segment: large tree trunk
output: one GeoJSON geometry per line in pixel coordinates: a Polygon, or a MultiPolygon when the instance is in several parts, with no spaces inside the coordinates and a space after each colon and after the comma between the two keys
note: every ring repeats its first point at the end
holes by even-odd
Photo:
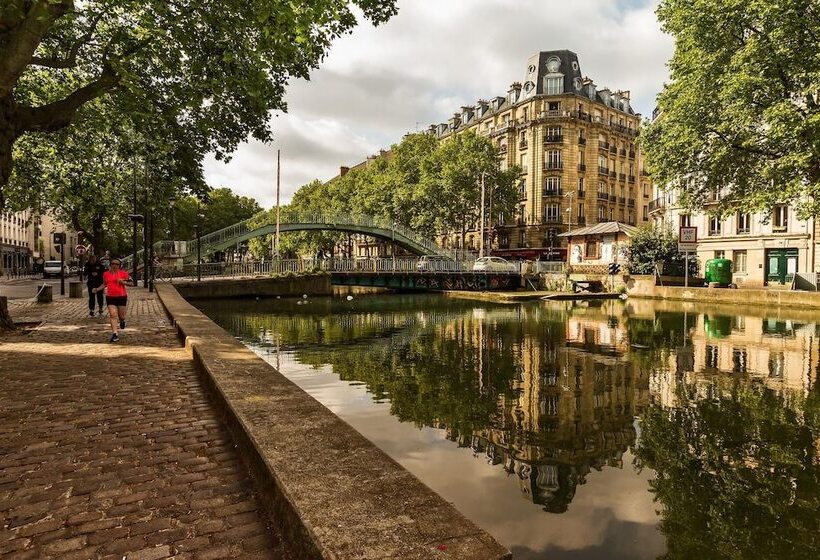
{"type": "Polygon", "coordinates": [[[9,313],[7,303],[7,298],[4,296],[0,296],[0,332],[5,330],[9,330],[14,329],[14,324],[12,319],[9,313]]]}
{"type": "Polygon", "coordinates": [[[14,116],[14,103],[10,95],[5,97],[0,97],[0,210],[4,209],[5,205],[5,199],[3,191],[3,186],[7,184],[11,176],[12,168],[12,149],[15,141],[19,135],[14,116]]]}

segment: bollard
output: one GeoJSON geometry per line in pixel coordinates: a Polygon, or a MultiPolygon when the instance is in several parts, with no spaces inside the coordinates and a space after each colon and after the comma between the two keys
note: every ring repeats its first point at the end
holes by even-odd
{"type": "Polygon", "coordinates": [[[50,285],[44,285],[38,288],[37,301],[39,303],[51,303],[53,298],[53,287],[50,285]]]}
{"type": "Polygon", "coordinates": [[[78,281],[71,281],[69,284],[69,298],[82,298],[83,296],[82,283],[78,281]]]}

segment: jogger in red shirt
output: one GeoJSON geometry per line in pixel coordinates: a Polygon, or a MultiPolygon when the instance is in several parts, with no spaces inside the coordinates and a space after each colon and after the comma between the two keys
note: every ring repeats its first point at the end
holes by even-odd
{"type": "Polygon", "coordinates": [[[125,318],[126,318],[127,294],[126,286],[130,278],[128,273],[120,269],[121,263],[120,259],[111,259],[110,264],[110,270],[103,273],[103,285],[95,289],[100,292],[104,289],[106,293],[106,301],[109,313],[110,324],[112,332],[111,342],[116,342],[119,340],[118,329],[125,329],[126,325],[125,318]]]}

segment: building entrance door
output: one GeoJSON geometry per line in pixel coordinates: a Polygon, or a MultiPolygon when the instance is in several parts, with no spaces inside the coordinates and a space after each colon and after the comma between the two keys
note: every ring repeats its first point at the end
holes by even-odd
{"type": "Polygon", "coordinates": [[[786,248],[782,249],[768,249],[766,252],[766,283],[784,285],[792,282],[794,276],[798,269],[798,249],[794,248],[786,248]]]}

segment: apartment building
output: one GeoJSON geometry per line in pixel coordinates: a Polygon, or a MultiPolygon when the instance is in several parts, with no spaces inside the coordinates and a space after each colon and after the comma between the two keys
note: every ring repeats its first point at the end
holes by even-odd
{"type": "Polygon", "coordinates": [[[29,269],[32,265],[32,248],[30,216],[29,211],[9,213],[0,213],[0,252],[2,259],[3,270],[12,271],[19,271],[29,269]]]}
{"type": "MultiPolygon", "coordinates": [[[[492,139],[502,153],[502,166],[519,165],[522,170],[518,185],[520,202],[513,216],[490,216],[489,229],[497,226],[492,253],[515,258],[567,259],[566,240],[557,235],[584,225],[616,221],[632,225],[639,225],[648,219],[648,208],[652,187],[648,175],[643,171],[642,158],[636,142],[641,118],[630,106],[630,92],[597,87],[592,80],[583,76],[577,54],[567,50],[538,52],[528,59],[522,82],[514,82],[505,94],[464,106],[445,123],[430,126],[429,133],[441,139],[470,130],[492,139]]],[[[481,244],[477,227],[466,238],[467,248],[476,248],[481,244]]],[[[461,243],[460,235],[452,234],[439,239],[447,246],[456,247],[461,243]]]]}
{"type": "Polygon", "coordinates": [[[656,226],[668,226],[676,230],[683,225],[697,227],[698,237],[697,257],[702,270],[707,260],[714,258],[727,258],[733,262],[735,284],[747,286],[765,286],[790,285],[797,272],[817,272],[816,245],[817,233],[815,219],[799,219],[792,207],[786,204],[777,205],[768,212],[750,212],[738,211],[728,216],[720,217],[710,212],[720,201],[721,193],[715,193],[713,200],[700,211],[693,212],[679,205],[678,194],[675,190],[655,187],[655,198],[649,203],[649,215],[656,226]]]}

